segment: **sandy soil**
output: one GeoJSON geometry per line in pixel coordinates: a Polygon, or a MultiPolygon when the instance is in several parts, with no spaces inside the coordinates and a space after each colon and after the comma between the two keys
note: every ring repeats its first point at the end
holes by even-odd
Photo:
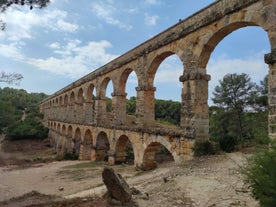
{"type": "MultiPolygon", "coordinates": [[[[160,207],[175,206],[216,207],[239,206],[258,207],[258,203],[251,197],[248,189],[244,183],[243,178],[240,172],[240,168],[243,164],[247,155],[238,152],[227,154],[196,158],[182,165],[176,165],[172,162],[160,164],[157,169],[146,172],[141,172],[137,171],[131,166],[124,165],[114,166],[115,170],[121,174],[127,181],[130,185],[149,195],[149,200],[139,197],[133,197],[141,207],[146,206],[160,207]]],[[[56,195],[66,199],[70,198],[83,197],[83,199],[91,198],[96,196],[101,197],[106,190],[101,177],[101,173],[105,163],[100,163],[92,167],[86,168],[75,168],[76,164],[85,162],[77,161],[61,161],[63,162],[40,163],[27,168],[19,169],[13,166],[8,166],[0,167],[0,202],[6,200],[11,199],[7,204],[12,204],[13,197],[17,197],[32,191],[36,191],[42,194],[51,195],[56,195]]],[[[8,207],[14,205],[4,205],[8,207]]]]}

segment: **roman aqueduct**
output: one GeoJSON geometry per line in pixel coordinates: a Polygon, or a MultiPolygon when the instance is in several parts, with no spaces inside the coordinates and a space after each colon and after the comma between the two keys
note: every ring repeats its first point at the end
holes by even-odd
{"type": "Polygon", "coordinates": [[[264,59],[268,65],[269,71],[269,134],[271,138],[276,138],[276,6],[276,0],[219,0],[186,19],[181,21],[159,34],[96,70],[58,91],[40,103],[40,110],[44,115],[45,125],[50,129],[49,134],[58,153],[73,152],[78,154],[80,160],[101,160],[108,159],[108,163],[124,162],[126,158],[126,147],[131,143],[135,158],[134,163],[136,167],[147,169],[155,166],[155,153],[161,145],[167,148],[177,164],[191,158],[192,154],[191,148],[196,140],[207,140],[209,135],[208,98],[208,82],[210,78],[206,70],[206,66],[213,50],[222,39],[234,31],[246,26],[260,26],[267,34],[271,48],[271,53],[265,54],[264,59]],[[155,94],[154,79],[157,70],[162,61],[173,54],[178,56],[183,64],[183,74],[179,79],[183,84],[181,96],[181,119],[179,127],[168,128],[156,123],[154,115],[154,100],[155,94]],[[126,113],[126,83],[132,71],[136,74],[138,82],[136,89],[136,114],[132,116],[126,113]],[[113,84],[112,103],[112,111],[106,111],[106,89],[109,82],[113,84]]]}

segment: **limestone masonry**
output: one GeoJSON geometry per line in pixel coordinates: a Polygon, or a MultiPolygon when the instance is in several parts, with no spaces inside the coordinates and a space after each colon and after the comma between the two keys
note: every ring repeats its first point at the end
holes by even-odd
{"type": "Polygon", "coordinates": [[[132,144],[135,159],[134,163],[137,168],[148,169],[155,167],[155,154],[161,144],[171,152],[176,163],[180,163],[192,157],[192,146],[196,140],[207,140],[209,135],[208,98],[208,82],[211,77],[207,74],[206,67],[211,54],[218,43],[226,36],[237,29],[248,26],[259,26],[267,32],[271,47],[271,53],[265,55],[264,61],[268,64],[269,70],[269,134],[271,138],[276,138],[276,6],[276,0],[219,0],[186,19],[185,19],[119,57],[55,93],[40,103],[40,110],[44,115],[45,124],[50,130],[49,135],[58,154],[62,155],[66,152],[73,152],[78,155],[80,160],[107,160],[111,164],[118,162],[124,162],[126,158],[126,146],[132,144]],[[157,69],[163,60],[172,54],[176,54],[183,63],[183,75],[178,79],[183,83],[182,94],[180,127],[167,127],[156,123],[154,115],[154,95],[155,91],[154,80],[157,69]],[[126,95],[125,88],[128,77],[133,70],[136,75],[138,82],[136,101],[136,116],[131,116],[126,113],[126,95]],[[106,111],[106,88],[110,80],[112,82],[114,90],[112,94],[112,112],[106,111]]]}

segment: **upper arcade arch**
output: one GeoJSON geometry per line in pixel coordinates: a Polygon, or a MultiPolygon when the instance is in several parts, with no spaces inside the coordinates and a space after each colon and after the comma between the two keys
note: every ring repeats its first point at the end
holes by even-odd
{"type": "Polygon", "coordinates": [[[107,93],[107,87],[111,82],[113,89],[114,92],[114,81],[109,77],[105,77],[100,83],[98,87],[97,88],[97,97],[102,98],[106,98],[107,96],[106,91],[107,93]]]}
{"type": "Polygon", "coordinates": [[[216,30],[211,34],[208,34],[212,36],[205,36],[206,42],[202,42],[201,46],[200,44],[200,49],[201,51],[199,56],[198,67],[201,68],[206,68],[206,66],[213,51],[218,44],[227,36],[233,32],[239,29],[249,26],[259,26],[251,22],[235,22],[223,27],[216,30]]]}
{"type": "Polygon", "coordinates": [[[70,95],[70,105],[76,104],[75,103],[76,99],[75,98],[75,94],[73,90],[70,95]]]}
{"type": "MultiPolygon", "coordinates": [[[[167,58],[173,55],[175,55],[183,62],[180,57],[176,52],[172,51],[167,51],[165,52],[164,52],[155,56],[151,62],[147,72],[147,84],[148,88],[154,88],[154,81],[156,74],[157,71],[161,63],[167,58]]],[[[184,71],[184,68],[183,69],[184,71]]]]}
{"type": "Polygon", "coordinates": [[[94,84],[90,83],[87,89],[86,96],[86,100],[87,102],[91,102],[93,100],[93,96],[94,88],[95,88],[94,84]]]}
{"type": "Polygon", "coordinates": [[[77,100],[78,104],[82,104],[84,100],[84,93],[82,88],[81,87],[78,91],[77,100]]]}

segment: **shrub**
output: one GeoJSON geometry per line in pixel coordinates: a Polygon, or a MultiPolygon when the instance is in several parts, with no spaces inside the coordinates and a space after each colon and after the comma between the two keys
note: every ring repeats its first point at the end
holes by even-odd
{"type": "Polygon", "coordinates": [[[44,139],[48,137],[48,133],[49,129],[44,127],[42,123],[37,121],[28,119],[29,120],[21,121],[17,122],[9,127],[8,127],[7,131],[6,138],[10,140],[30,139],[44,139]]]}
{"type": "Polygon", "coordinates": [[[270,142],[271,141],[269,137],[267,136],[258,136],[260,137],[256,137],[254,140],[256,144],[264,145],[268,145],[270,142]]]}
{"type": "Polygon", "coordinates": [[[254,198],[257,199],[262,207],[275,207],[276,201],[276,145],[274,144],[270,151],[264,151],[255,155],[247,160],[249,161],[243,171],[246,177],[246,181],[249,185],[252,191],[254,198]]]}
{"type": "Polygon", "coordinates": [[[196,141],[192,149],[194,153],[195,156],[199,156],[208,155],[216,154],[218,151],[218,149],[215,143],[208,140],[206,141],[196,141]]]}
{"type": "Polygon", "coordinates": [[[221,150],[227,152],[232,152],[236,150],[238,143],[238,139],[232,136],[228,135],[225,136],[219,139],[219,145],[221,150]]]}
{"type": "Polygon", "coordinates": [[[63,155],[63,160],[78,160],[78,155],[73,153],[68,153],[68,152],[63,155]]]}

